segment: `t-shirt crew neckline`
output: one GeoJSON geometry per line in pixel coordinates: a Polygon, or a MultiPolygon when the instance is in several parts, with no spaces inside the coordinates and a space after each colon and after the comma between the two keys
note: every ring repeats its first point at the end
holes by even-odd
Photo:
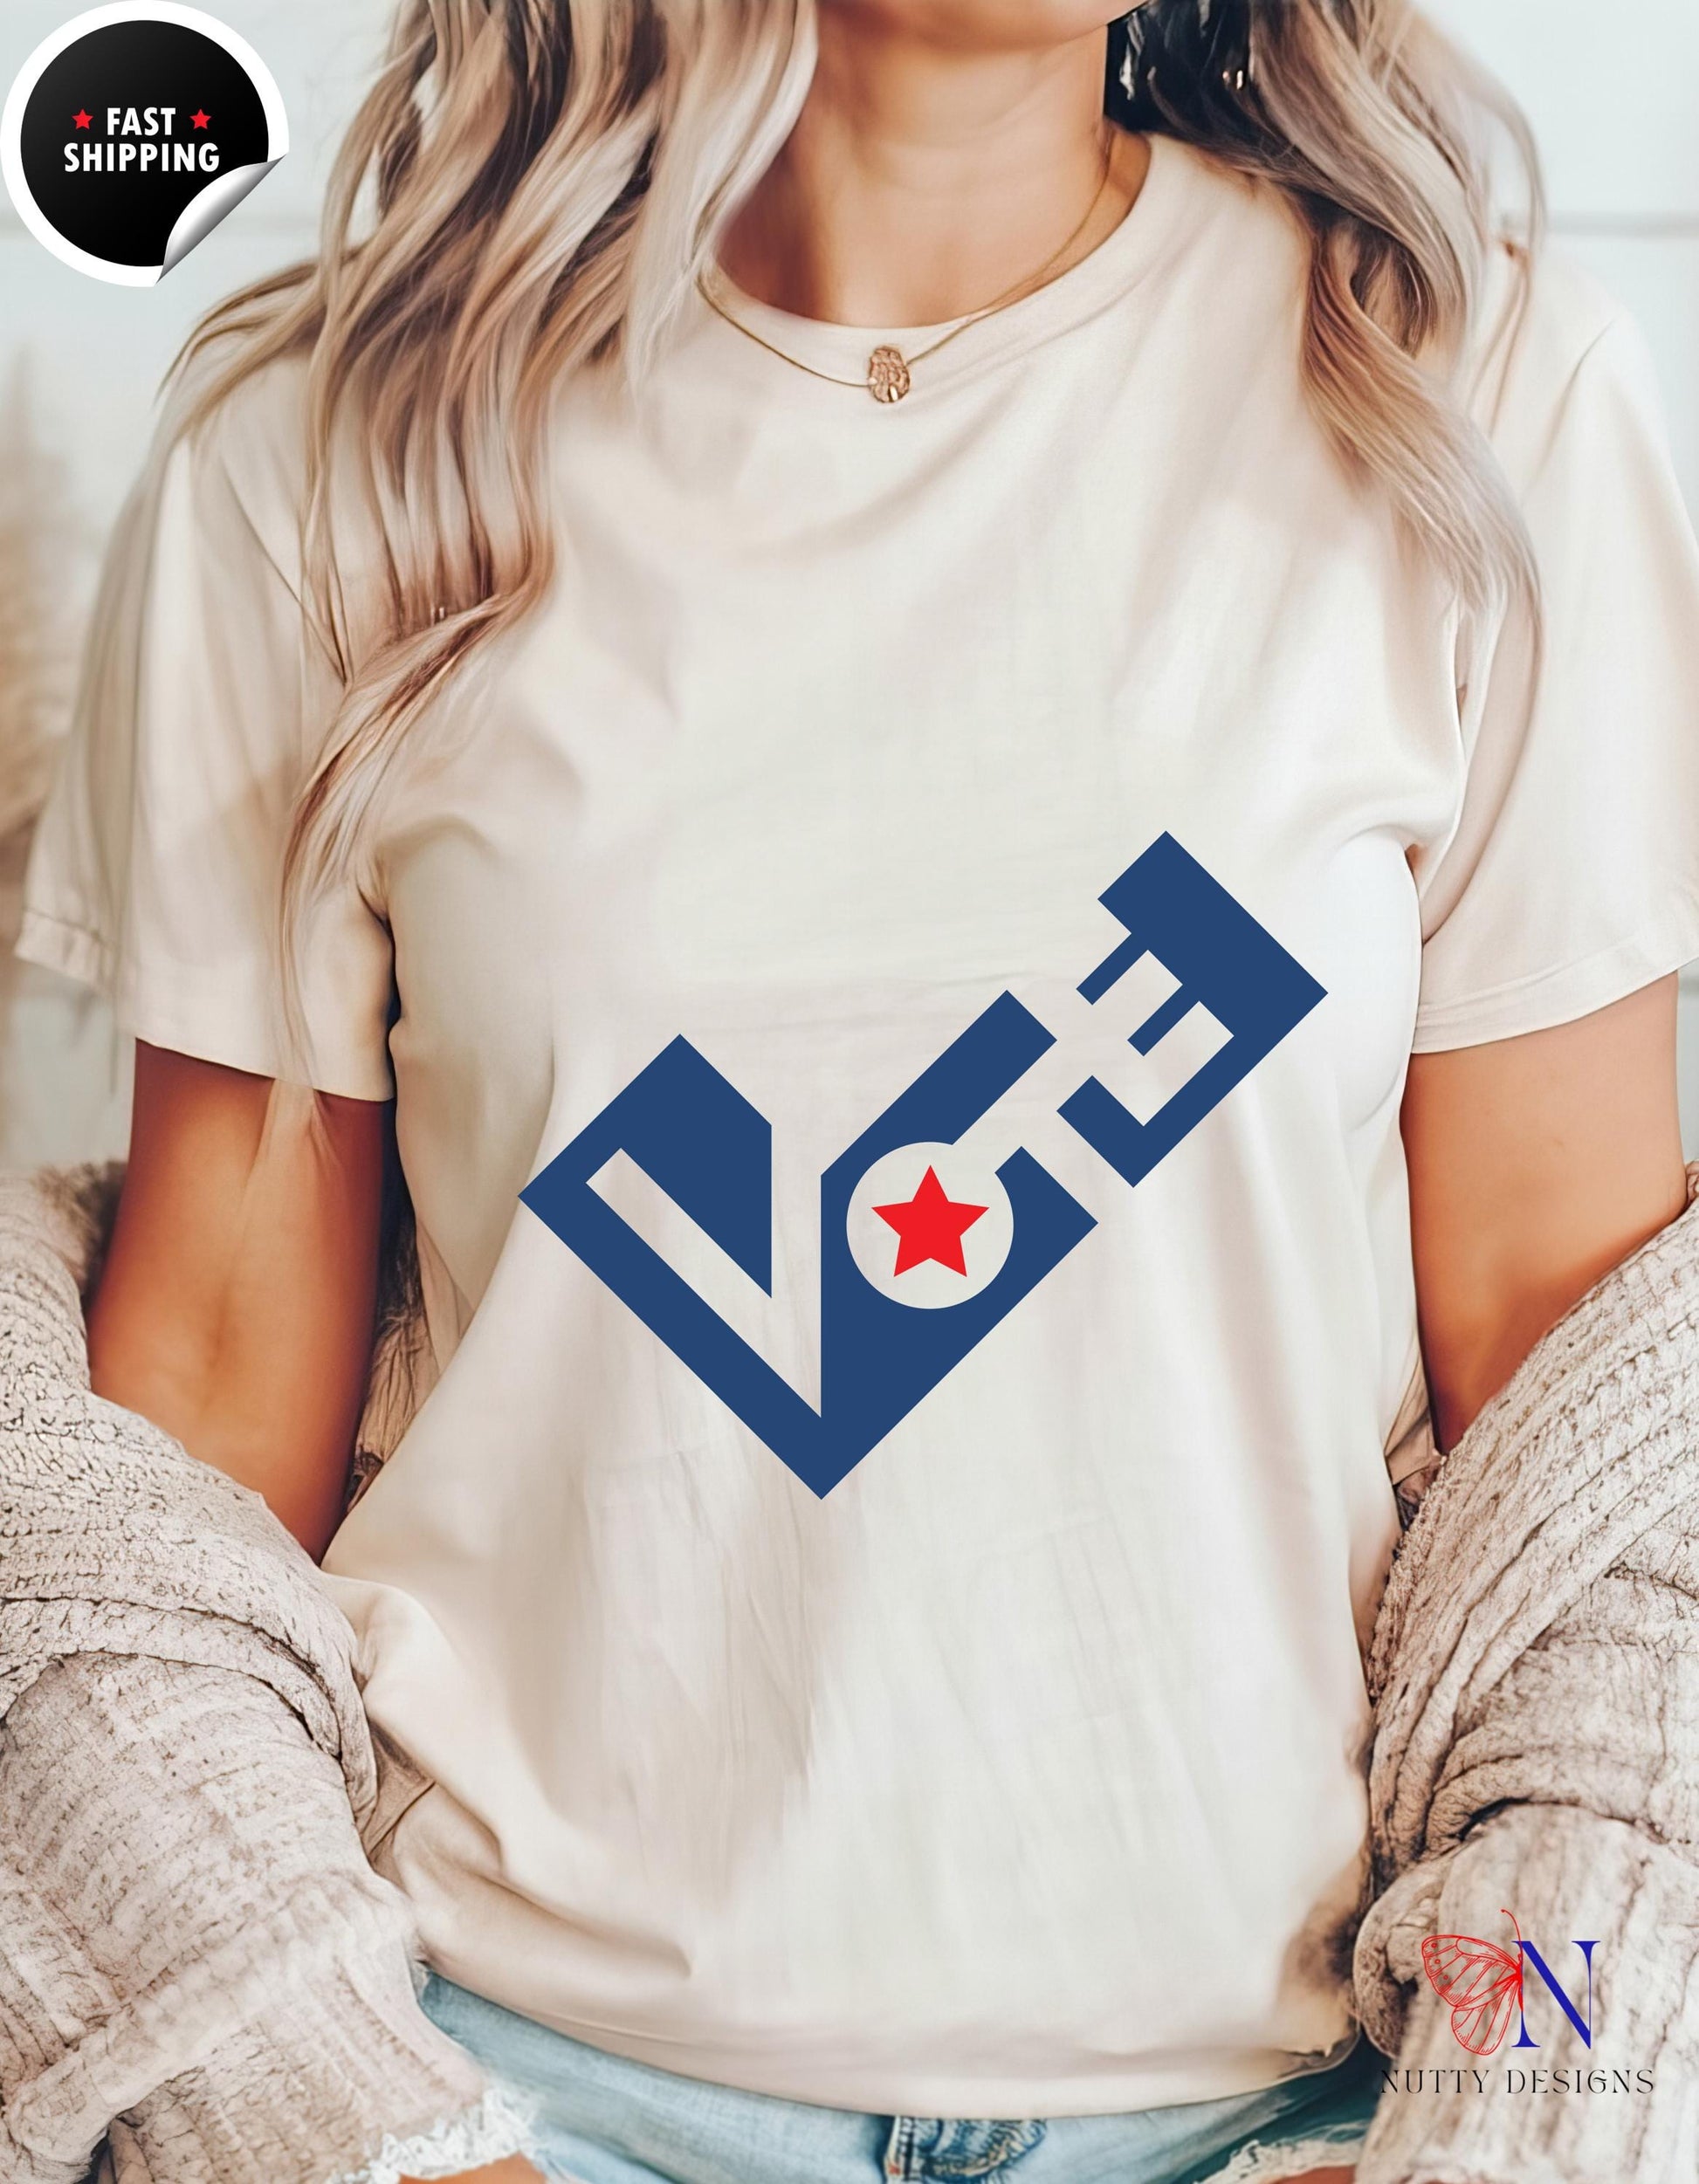
{"type": "MultiPolygon", "coordinates": [[[[1029,295],[965,327],[938,356],[918,366],[911,400],[967,379],[1083,325],[1126,293],[1149,270],[1169,224],[1167,216],[1185,161],[1184,148],[1172,140],[1152,134],[1143,187],[1116,228],[1083,258],[1029,295]]],[[[702,302],[700,307],[728,341],[735,342],[771,370],[825,395],[849,393],[796,368],[788,359],[858,386],[865,379],[869,353],[882,343],[894,346],[907,356],[952,333],[962,319],[906,326],[849,326],[795,314],[755,299],[716,264],[708,278],[715,296],[746,329],[786,353],[783,357],[767,354],[702,302]]]]}

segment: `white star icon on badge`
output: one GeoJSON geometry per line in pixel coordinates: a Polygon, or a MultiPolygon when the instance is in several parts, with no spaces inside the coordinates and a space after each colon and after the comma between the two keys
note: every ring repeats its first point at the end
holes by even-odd
{"type": "Polygon", "coordinates": [[[850,1249],[859,1271],[884,1297],[925,1310],[945,1308],[979,1295],[1001,1273],[1013,1242],[1014,1216],[1007,1192],[992,1169],[947,1144],[916,1144],[886,1153],[864,1173],[851,1196],[846,1221],[850,1249]]]}

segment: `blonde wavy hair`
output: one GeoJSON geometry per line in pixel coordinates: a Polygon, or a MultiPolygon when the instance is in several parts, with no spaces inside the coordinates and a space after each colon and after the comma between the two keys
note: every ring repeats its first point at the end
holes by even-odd
{"type": "MultiPolygon", "coordinates": [[[[563,375],[616,352],[641,375],[737,207],[783,143],[808,93],[815,53],[815,0],[402,0],[386,64],[343,143],[328,196],[320,257],[240,292],[203,321],[185,354],[200,416],[273,359],[306,358],[309,493],[303,534],[309,604],[340,665],[344,695],[295,810],[284,877],[284,960],[303,906],[334,878],[357,869],[380,782],[423,710],[475,654],[540,600],[553,573],[542,448],[551,399],[563,375]],[[375,613],[350,615],[334,567],[327,487],[333,444],[359,471],[381,547],[375,613]]],[[[1508,134],[1529,177],[1524,269],[1538,230],[1538,171],[1526,130],[1505,96],[1469,66],[1407,0],[1151,0],[1111,32],[1107,102],[1116,119],[1176,134],[1283,192],[1310,236],[1311,258],[1302,371],[1314,411],[1348,464],[1388,500],[1469,609],[1536,590],[1530,549],[1504,479],[1455,395],[1455,365],[1480,313],[1493,232],[1489,139],[1508,134]]]]}

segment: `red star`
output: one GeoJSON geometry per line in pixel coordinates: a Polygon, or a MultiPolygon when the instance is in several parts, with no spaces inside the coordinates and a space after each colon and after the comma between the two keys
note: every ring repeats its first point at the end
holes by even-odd
{"type": "Polygon", "coordinates": [[[930,1165],[911,1201],[876,1206],[873,1210],[898,1234],[900,1241],[893,1274],[899,1275],[916,1266],[932,1260],[965,1276],[966,1270],[960,1239],[988,1208],[950,1200],[930,1165]]]}
{"type": "Polygon", "coordinates": [[[80,130],[88,128],[92,122],[92,115],[86,110],[79,110],[72,116],[75,127],[80,130]]]}
{"type": "Polygon", "coordinates": [[[190,116],[192,126],[196,129],[205,129],[210,124],[210,116],[203,110],[197,110],[190,116]]]}

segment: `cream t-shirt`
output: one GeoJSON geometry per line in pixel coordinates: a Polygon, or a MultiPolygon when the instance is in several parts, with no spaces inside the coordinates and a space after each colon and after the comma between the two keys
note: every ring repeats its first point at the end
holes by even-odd
{"type": "MultiPolygon", "coordinates": [[[[922,363],[898,408],[795,371],[696,304],[640,397],[602,371],[561,390],[552,482],[561,567],[550,598],[420,733],[419,759],[384,793],[373,858],[317,926],[306,996],[320,1085],[397,1104],[440,1377],[402,1445],[338,1533],[327,1565],[358,1632],[371,1715],[430,1778],[388,1848],[441,1972],[587,2042],[704,2079],[858,2110],[989,2116],[1114,2111],[1226,2095],[1316,2067],[1351,2037],[1344,1949],[1363,1878],[1365,1638],[1396,1529],[1383,1451],[1418,1364],[1400,1104],[1407,1057],[1573,1020],[1699,956],[1699,556],[1672,477],[1642,347],[1607,300],[1551,263],[1513,348],[1482,360],[1478,399],[1539,550],[1548,633],[1530,708],[1525,643],[1463,644],[1451,602],[1331,452],[1300,391],[1304,245],[1277,203],[1163,141],[1126,223],[1084,263],[922,363]]],[[[300,371],[273,367],[156,468],[119,539],[79,730],[34,858],[24,952],[106,986],[146,1040],[255,1072],[278,1070],[271,932],[282,829],[334,687],[299,608],[300,371]]],[[[856,372],[873,339],[743,302],[755,329],[826,371],[856,372]]]]}

